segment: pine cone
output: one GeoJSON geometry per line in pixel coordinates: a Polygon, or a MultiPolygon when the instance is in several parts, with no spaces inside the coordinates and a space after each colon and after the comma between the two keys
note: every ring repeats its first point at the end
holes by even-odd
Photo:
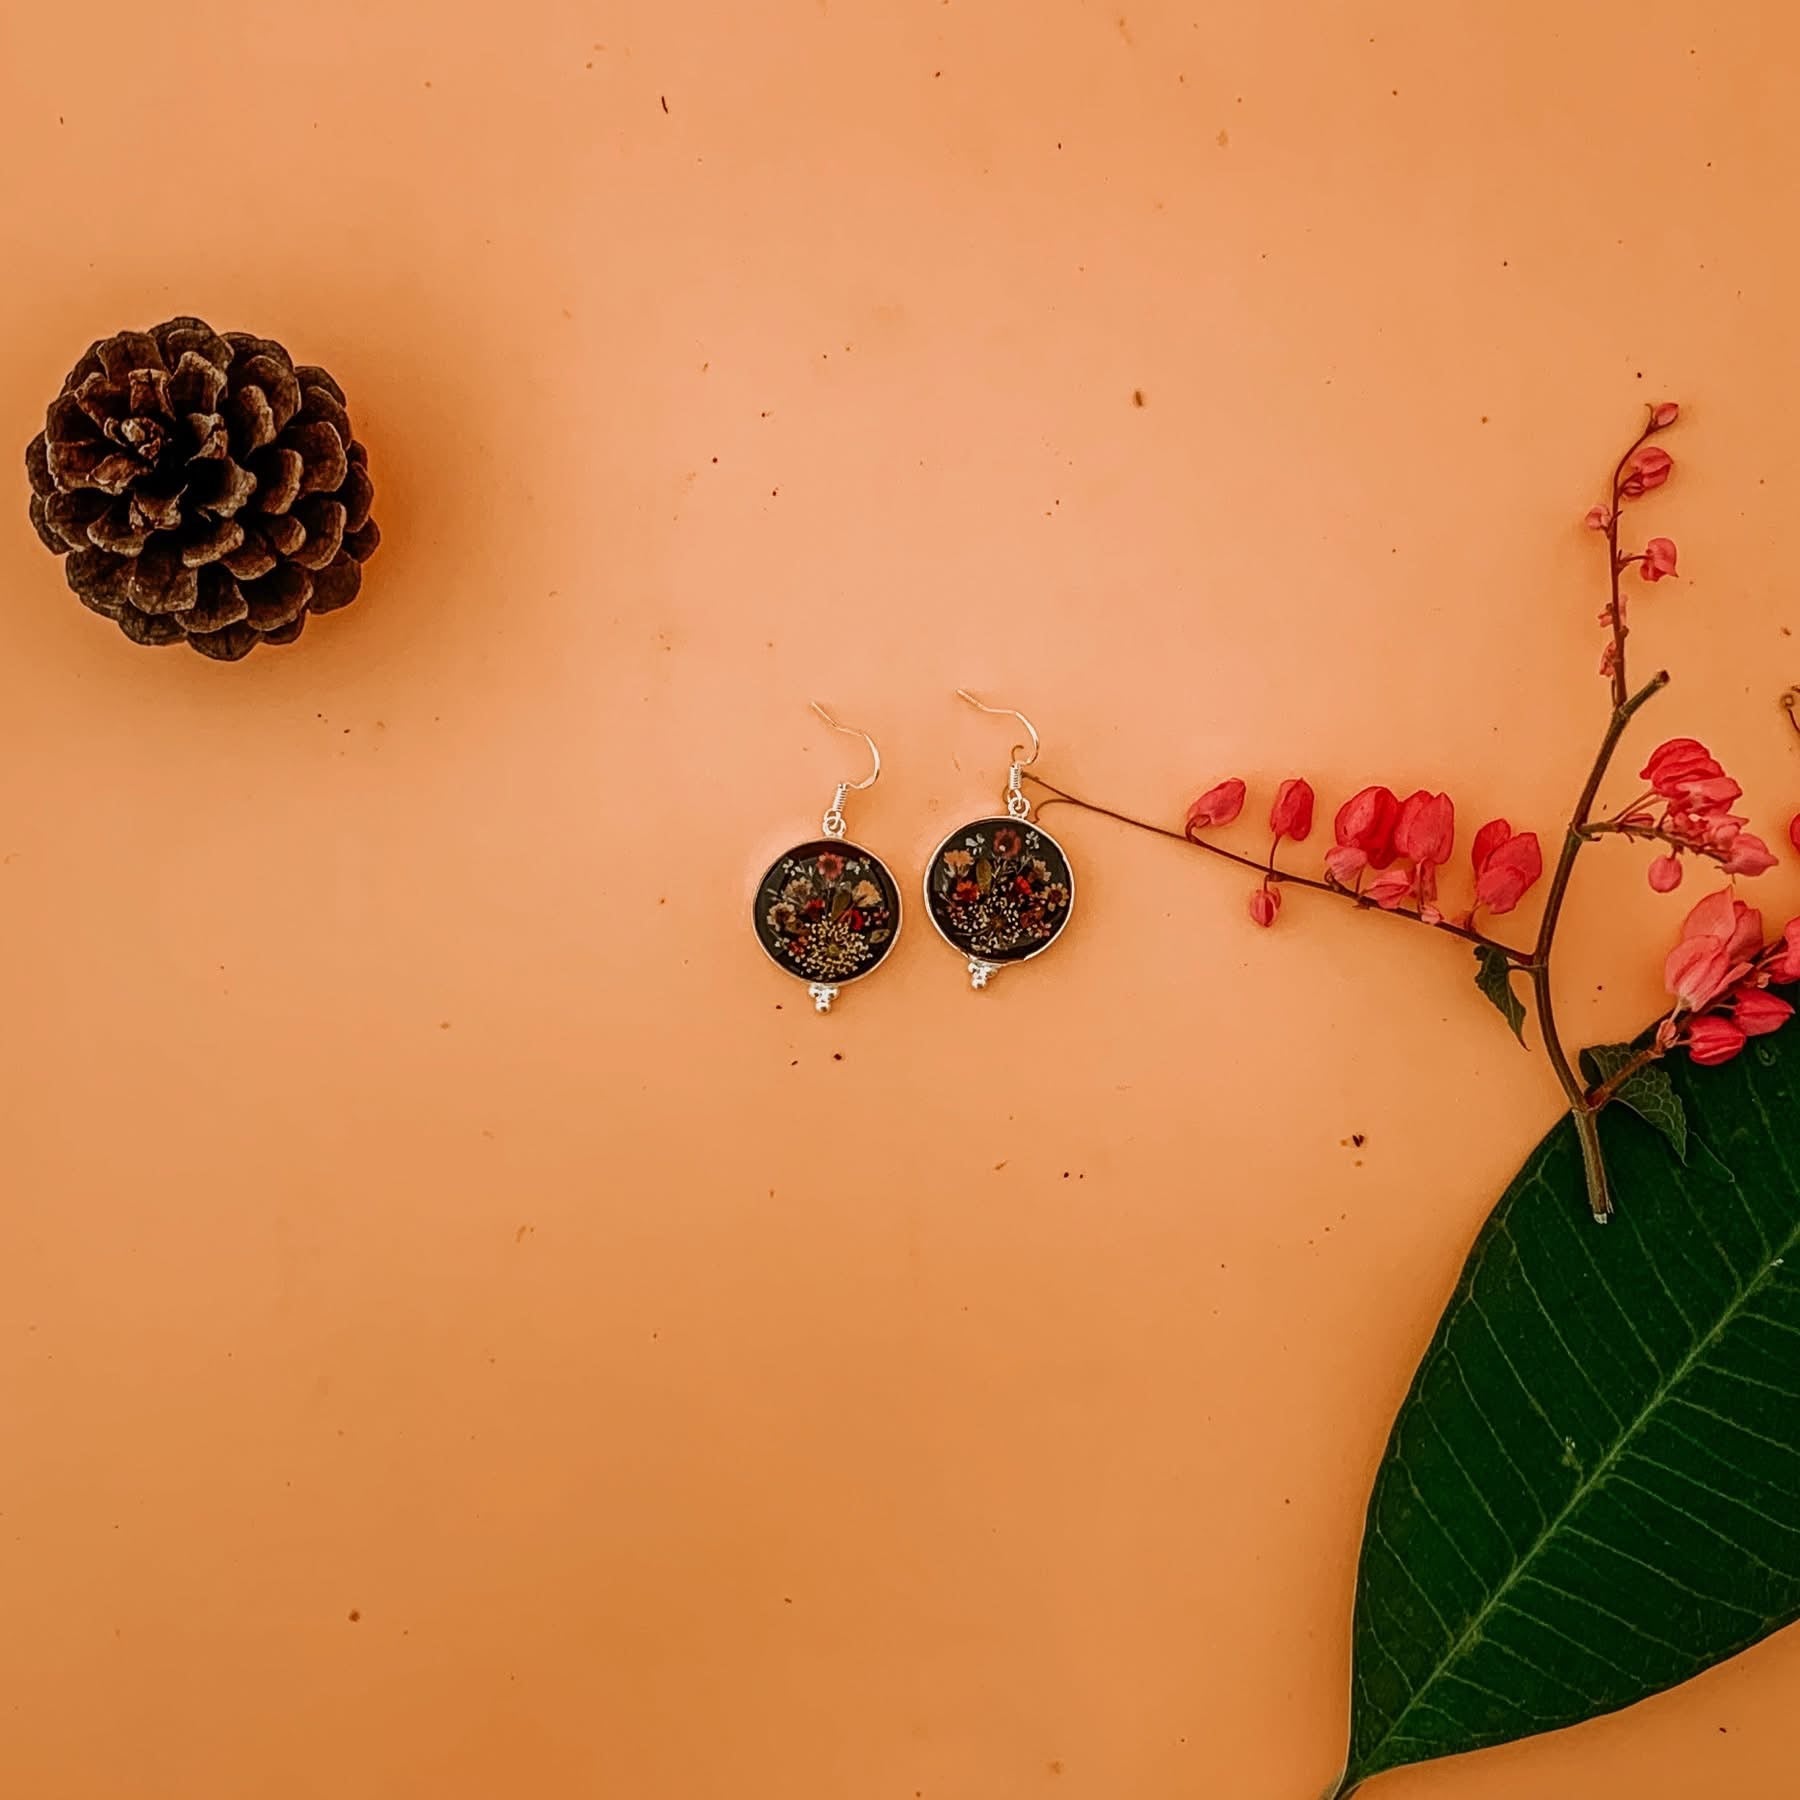
{"type": "Polygon", "coordinates": [[[142,645],[186,642],[207,656],[235,661],[259,643],[290,643],[300,635],[307,613],[331,612],[357,597],[362,565],[378,545],[365,448],[354,439],[341,388],[322,368],[296,365],[280,344],[241,333],[218,334],[200,319],[185,317],[95,343],[72,371],[26,454],[33,524],[52,553],[67,556],[66,579],[78,598],[142,645]]]}

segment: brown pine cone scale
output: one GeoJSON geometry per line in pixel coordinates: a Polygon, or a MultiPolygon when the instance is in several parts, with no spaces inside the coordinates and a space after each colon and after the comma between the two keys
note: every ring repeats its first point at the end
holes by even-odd
{"type": "Polygon", "coordinates": [[[291,643],[309,615],[344,607],[359,593],[362,565],[379,544],[365,448],[354,437],[343,391],[323,368],[295,364],[281,344],[241,333],[219,334],[201,320],[183,316],[143,332],[123,332],[94,344],[71,372],[26,454],[33,525],[51,553],[64,557],[68,584],[83,604],[113,620],[132,641],[153,646],[181,642],[217,660],[236,660],[260,643],[291,643]]]}

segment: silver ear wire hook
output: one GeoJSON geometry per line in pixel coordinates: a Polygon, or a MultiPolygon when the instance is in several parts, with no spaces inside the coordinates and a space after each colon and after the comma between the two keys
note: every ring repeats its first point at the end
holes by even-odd
{"type": "Polygon", "coordinates": [[[1011,717],[1017,720],[1030,739],[1030,755],[1023,754],[1025,745],[1012,746],[1011,756],[1020,768],[1028,767],[1036,761],[1041,751],[1041,739],[1031,721],[1020,710],[988,705],[965,688],[957,688],[955,695],[977,710],[990,715],[1011,717]]]}
{"type": "Polygon", "coordinates": [[[1020,779],[1023,770],[1035,763],[1041,751],[1041,740],[1035,726],[1022,712],[1016,709],[988,705],[965,688],[954,689],[956,696],[980,712],[991,715],[1011,717],[1017,720],[1029,738],[1029,755],[1024,745],[1016,744],[1011,747],[1006,799],[1009,816],[1023,820],[1030,815],[1030,800],[1023,792],[1020,779]]]}
{"type": "Polygon", "coordinates": [[[881,771],[881,756],[875,741],[868,732],[841,722],[821,703],[815,700],[810,703],[813,711],[833,731],[862,738],[868,748],[872,761],[871,772],[860,781],[841,781],[836,784],[833,800],[823,816],[822,831],[826,837],[836,840],[844,837],[847,829],[843,809],[848,793],[866,791],[878,781],[881,771]]]}

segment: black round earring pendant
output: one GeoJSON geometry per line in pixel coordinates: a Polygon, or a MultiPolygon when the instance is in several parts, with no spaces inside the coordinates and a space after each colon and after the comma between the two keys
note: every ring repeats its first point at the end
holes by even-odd
{"type": "Polygon", "coordinates": [[[926,913],[944,940],[967,959],[971,986],[980,990],[1004,966],[1028,960],[1049,948],[1069,922],[1074,902],[1074,874],[1062,845],[1026,816],[1004,815],[973,820],[949,834],[937,848],[924,874],[926,913]]]}
{"type": "Polygon", "coordinates": [[[822,838],[795,846],[776,859],[758,885],[753,907],[753,924],[759,943],[778,967],[807,984],[817,1012],[827,1012],[841,988],[872,973],[892,950],[901,926],[901,893],[890,870],[877,856],[856,844],[840,838],[822,838]]]}

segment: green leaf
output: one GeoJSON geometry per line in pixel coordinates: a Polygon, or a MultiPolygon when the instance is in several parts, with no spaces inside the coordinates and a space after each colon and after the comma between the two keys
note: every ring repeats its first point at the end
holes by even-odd
{"type": "Polygon", "coordinates": [[[1556,1729],[1633,1704],[1747,1648],[1800,1615],[1800,1027],[1760,1040],[1769,1050],[1707,1071],[1680,1058],[1668,1077],[1709,1155],[1684,1168],[1665,1141],[1609,1108],[1599,1118],[1620,1210],[1603,1231],[1588,1219],[1579,1149],[1567,1118],[1540,1144],[1482,1229],[1393,1427],[1370,1499],[1356,1592],[1351,1745],[1340,1797],[1381,1771],[1556,1729]]]}
{"type": "Polygon", "coordinates": [[[1517,1038],[1523,1044],[1524,1007],[1512,986],[1513,963],[1502,951],[1490,945],[1479,945],[1476,949],[1477,970],[1476,985],[1501,1013],[1517,1038]]]}
{"type": "MultiPolygon", "coordinates": [[[[1634,1072],[1616,1089],[1613,1097],[1651,1124],[1667,1138],[1679,1159],[1686,1163],[1688,1128],[1685,1110],[1662,1063],[1652,1063],[1634,1072]]],[[[1629,1044],[1595,1046],[1581,1052],[1583,1075],[1595,1086],[1610,1079],[1635,1058],[1642,1047],[1629,1044]]]]}

